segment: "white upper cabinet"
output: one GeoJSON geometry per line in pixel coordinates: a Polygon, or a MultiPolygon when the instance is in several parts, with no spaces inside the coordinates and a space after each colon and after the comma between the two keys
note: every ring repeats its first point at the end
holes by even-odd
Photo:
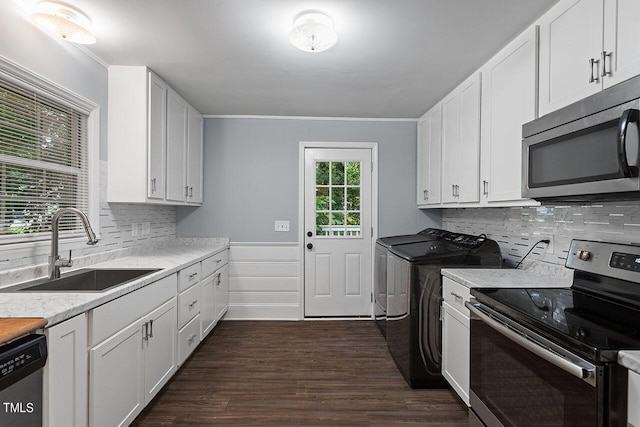
{"type": "Polygon", "coordinates": [[[202,204],[202,151],[203,147],[202,116],[156,75],[145,66],[109,66],[108,105],[108,193],[107,198],[109,202],[147,203],[179,205],[184,204],[202,204]],[[190,126],[190,116],[198,123],[190,126]],[[197,159],[193,164],[187,159],[197,159]]]}
{"type": "Polygon", "coordinates": [[[479,202],[479,194],[480,116],[480,98],[481,84],[480,73],[475,73],[452,92],[442,101],[442,114],[443,118],[442,133],[442,203],[450,203],[479,202]]]}
{"type": "Polygon", "coordinates": [[[417,168],[418,172],[417,193],[417,203],[419,206],[426,205],[441,204],[441,172],[442,122],[442,105],[439,103],[424,115],[418,122],[418,145],[417,168]]]}
{"type": "Polygon", "coordinates": [[[605,61],[605,73],[604,86],[608,87],[640,74],[640,25],[638,21],[640,14],[640,0],[605,0],[604,19],[604,46],[603,51],[606,56],[605,61]]]}
{"type": "Polygon", "coordinates": [[[188,115],[188,122],[186,168],[186,184],[188,187],[188,196],[187,201],[190,203],[202,203],[203,199],[202,189],[203,191],[203,117],[196,111],[189,108],[188,115]]]}
{"type": "Polygon", "coordinates": [[[167,158],[166,169],[167,179],[166,196],[167,200],[176,201],[180,202],[185,201],[188,195],[188,188],[186,185],[186,173],[185,169],[186,161],[187,139],[187,128],[188,108],[187,104],[178,94],[173,91],[169,91],[167,103],[167,158]]]}
{"type": "Polygon", "coordinates": [[[149,134],[148,181],[148,197],[151,199],[163,199],[165,192],[165,179],[164,166],[166,162],[166,115],[168,86],[157,76],[153,73],[149,73],[149,134]]]}
{"type": "Polygon", "coordinates": [[[482,202],[521,201],[521,175],[522,125],[536,118],[536,72],[537,28],[532,27],[514,40],[487,63],[482,69],[481,177],[480,191],[482,202]]]}
{"type": "Polygon", "coordinates": [[[540,19],[540,89],[539,93],[540,115],[546,114],[640,73],[640,30],[636,20],[640,10],[640,3],[636,0],[563,0],[540,19]]]}

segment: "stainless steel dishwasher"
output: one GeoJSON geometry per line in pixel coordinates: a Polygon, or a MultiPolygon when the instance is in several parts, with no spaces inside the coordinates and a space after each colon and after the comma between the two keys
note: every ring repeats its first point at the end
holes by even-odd
{"type": "Polygon", "coordinates": [[[0,346],[0,426],[7,427],[41,427],[43,422],[43,370],[47,357],[47,350],[46,339],[44,335],[30,334],[0,346]]]}

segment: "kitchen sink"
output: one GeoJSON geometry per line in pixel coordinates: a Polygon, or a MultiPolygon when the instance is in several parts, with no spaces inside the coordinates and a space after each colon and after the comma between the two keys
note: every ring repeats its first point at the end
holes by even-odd
{"type": "Polygon", "coordinates": [[[69,273],[57,279],[42,279],[13,286],[8,288],[0,289],[1,292],[12,292],[16,291],[23,292],[102,292],[160,270],[161,269],[83,269],[69,273]]]}

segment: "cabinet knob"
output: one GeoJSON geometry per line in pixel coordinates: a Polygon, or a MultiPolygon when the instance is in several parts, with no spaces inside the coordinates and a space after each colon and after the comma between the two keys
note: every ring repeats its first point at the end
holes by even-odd
{"type": "Polygon", "coordinates": [[[312,243],[308,243],[306,246],[309,250],[313,248],[313,244],[312,243]]]}

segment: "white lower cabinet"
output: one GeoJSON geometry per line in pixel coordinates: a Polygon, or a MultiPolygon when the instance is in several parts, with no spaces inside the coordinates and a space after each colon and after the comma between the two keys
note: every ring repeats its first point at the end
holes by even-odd
{"type": "Polygon", "coordinates": [[[224,265],[217,273],[216,290],[215,302],[216,312],[216,321],[219,321],[224,315],[227,312],[229,303],[229,290],[228,265],[224,265]]]}
{"type": "Polygon", "coordinates": [[[218,277],[217,275],[211,275],[203,280],[201,284],[201,292],[200,333],[201,339],[204,339],[211,331],[217,323],[216,308],[216,292],[218,277]]]}
{"type": "Polygon", "coordinates": [[[43,399],[43,427],[81,427],[86,426],[88,418],[87,386],[88,382],[87,351],[87,317],[84,313],[44,330],[47,338],[48,356],[44,370],[43,399]]]}
{"type": "Polygon", "coordinates": [[[200,314],[198,314],[182,328],[178,333],[178,365],[181,366],[200,343],[200,314]]]}
{"type": "Polygon", "coordinates": [[[470,315],[464,304],[470,297],[469,289],[462,285],[447,278],[443,278],[443,322],[442,369],[443,375],[463,401],[469,406],[470,349],[470,315]]]}
{"type": "Polygon", "coordinates": [[[177,311],[176,295],[177,291],[177,276],[172,275],[119,298],[90,311],[89,358],[89,426],[114,426],[129,425],[176,371],[177,311]]]}
{"type": "Polygon", "coordinates": [[[629,371],[628,376],[628,425],[634,427],[640,427],[640,407],[637,402],[640,402],[640,374],[633,371],[629,371]]]}

